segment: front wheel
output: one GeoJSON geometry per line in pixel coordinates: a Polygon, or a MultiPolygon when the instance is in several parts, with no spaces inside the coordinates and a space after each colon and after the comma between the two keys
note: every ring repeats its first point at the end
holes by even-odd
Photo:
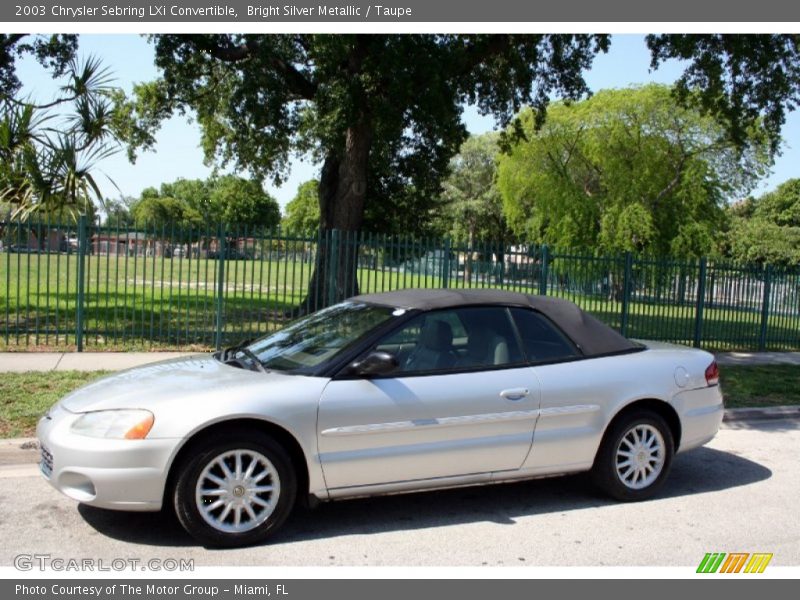
{"type": "Polygon", "coordinates": [[[256,432],[239,432],[203,444],[181,467],[174,493],[174,505],[178,519],[187,532],[206,546],[227,547],[250,545],[261,542],[279,528],[291,512],[296,496],[297,481],[291,459],[285,450],[271,438],[256,432]]]}
{"type": "Polygon", "coordinates": [[[670,428],[661,416],[651,411],[643,410],[625,415],[614,421],[605,436],[598,452],[591,474],[594,483],[606,493],[617,500],[628,501],[644,500],[655,494],[664,482],[669,472],[674,454],[674,440],[670,428]]]}

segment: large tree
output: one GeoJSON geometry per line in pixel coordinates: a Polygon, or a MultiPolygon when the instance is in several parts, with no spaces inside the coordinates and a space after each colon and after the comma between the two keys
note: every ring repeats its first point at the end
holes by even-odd
{"type": "MultiPolygon", "coordinates": [[[[582,76],[599,50],[607,48],[607,36],[567,35],[214,35],[155,35],[156,62],[164,77],[137,89],[138,126],[131,129],[131,138],[142,147],[153,143],[152,132],[162,119],[176,111],[194,110],[203,132],[203,144],[207,157],[281,181],[285,177],[292,152],[309,152],[322,164],[318,192],[321,228],[352,232],[362,228],[366,214],[377,218],[390,213],[400,197],[405,208],[397,215],[411,221],[421,221],[415,212],[426,200],[438,194],[441,178],[467,134],[461,118],[464,103],[475,103],[483,113],[492,113],[505,125],[525,103],[534,106],[541,115],[550,95],[576,99],[589,92],[582,76]]],[[[323,244],[310,287],[330,286],[325,299],[339,299],[356,291],[345,283],[354,282],[353,253],[339,252],[338,279],[329,282],[325,273],[330,259],[323,244]]]]}
{"type": "Polygon", "coordinates": [[[259,181],[252,179],[247,179],[233,175],[225,175],[220,177],[216,177],[209,181],[209,201],[210,209],[209,216],[215,221],[225,223],[230,227],[244,225],[251,228],[273,229],[279,225],[281,216],[278,203],[270,194],[265,191],[259,181]]]}
{"type": "Polygon", "coordinates": [[[169,235],[173,227],[177,227],[182,236],[185,230],[200,228],[204,222],[201,215],[181,200],[167,196],[160,196],[154,188],[148,188],[143,193],[141,198],[133,204],[130,211],[136,227],[140,229],[151,230],[159,237],[163,232],[169,235]]]}
{"type": "Polygon", "coordinates": [[[302,183],[298,188],[295,196],[285,207],[285,215],[281,225],[287,232],[304,235],[315,235],[320,229],[320,217],[318,197],[319,182],[313,179],[302,183]]]}
{"type": "Polygon", "coordinates": [[[756,199],[750,198],[734,204],[729,209],[731,225],[727,238],[729,255],[739,262],[769,264],[793,267],[800,265],[800,179],[790,179],[771,191],[756,199]]]}
{"type": "Polygon", "coordinates": [[[685,69],[675,85],[676,96],[683,105],[697,108],[713,116],[724,125],[730,139],[741,148],[747,145],[754,126],[763,129],[768,136],[773,153],[778,151],[781,141],[781,128],[785,121],[786,114],[800,104],[800,34],[660,34],[647,36],[647,43],[652,55],[652,68],[656,69],[664,62],[673,59],[684,61],[685,69]]]}
{"type": "Polygon", "coordinates": [[[451,171],[443,182],[442,204],[438,219],[444,232],[457,239],[465,241],[471,246],[478,240],[499,244],[495,250],[502,256],[504,247],[512,235],[503,210],[502,198],[496,184],[499,134],[489,133],[483,135],[470,137],[461,147],[459,152],[451,161],[451,171]]]}
{"type": "Polygon", "coordinates": [[[277,227],[280,221],[280,209],[276,200],[264,190],[259,181],[229,174],[220,176],[215,175],[205,180],[181,178],[173,182],[167,182],[160,185],[159,189],[149,188],[142,192],[142,199],[153,196],[174,199],[198,216],[208,227],[223,223],[230,229],[240,227],[271,229],[277,227]]]}
{"type": "Polygon", "coordinates": [[[0,34],[0,97],[6,98],[15,97],[22,87],[22,83],[16,75],[17,60],[27,56],[33,57],[41,66],[51,70],[54,77],[60,77],[66,75],[70,69],[70,64],[74,61],[78,45],[78,35],[69,34],[37,35],[33,36],[26,34],[0,34]]]}
{"type": "Polygon", "coordinates": [[[535,241],[561,247],[598,248],[607,252],[644,251],[660,255],[700,256],[713,251],[723,218],[724,201],[747,193],[769,166],[768,144],[762,135],[751,133],[743,147],[734,143],[716,117],[678,105],[669,87],[652,85],[637,88],[601,91],[583,102],[551,105],[545,125],[537,131],[534,114],[524,111],[519,119],[528,139],[515,145],[500,161],[498,185],[503,195],[505,211],[516,233],[535,241]]]}

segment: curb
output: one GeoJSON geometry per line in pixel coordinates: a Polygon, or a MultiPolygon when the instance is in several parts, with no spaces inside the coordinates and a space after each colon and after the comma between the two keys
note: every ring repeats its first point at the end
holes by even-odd
{"type": "Polygon", "coordinates": [[[775,407],[726,409],[724,413],[723,422],[732,422],[748,420],[768,420],[791,419],[796,419],[800,418],[800,406],[779,406],[775,407]]]}
{"type": "Polygon", "coordinates": [[[29,464],[34,464],[38,462],[40,458],[38,440],[35,438],[10,438],[8,439],[0,439],[0,467],[7,467],[12,465],[29,464]]]}

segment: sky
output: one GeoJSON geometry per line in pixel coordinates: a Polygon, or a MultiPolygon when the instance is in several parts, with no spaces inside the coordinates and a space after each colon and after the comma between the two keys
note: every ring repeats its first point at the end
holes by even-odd
{"type": "MultiPolygon", "coordinates": [[[[125,196],[138,197],[143,189],[181,178],[207,178],[212,169],[204,164],[200,141],[199,126],[186,118],[176,116],[165,122],[156,137],[157,142],[154,151],[140,152],[135,164],[130,164],[124,151],[103,160],[99,166],[100,176],[96,178],[104,195],[110,198],[125,196]]],[[[654,83],[671,84],[681,74],[680,64],[673,62],[665,64],[655,71],[649,71],[650,57],[642,35],[613,35],[610,52],[597,56],[591,70],[584,74],[590,89],[619,88],[637,84],[654,83]]],[[[140,35],[112,35],[82,34],[79,43],[80,56],[94,55],[101,57],[104,65],[112,71],[115,85],[130,93],[134,84],[155,79],[159,75],[154,63],[154,48],[140,35]]],[[[785,180],[800,176],[800,111],[789,114],[783,130],[784,146],[781,156],[777,157],[771,175],[763,180],[754,191],[756,195],[772,189],[785,180]]],[[[48,73],[31,59],[20,62],[18,73],[24,85],[23,92],[38,101],[50,100],[56,94],[57,86],[48,73]]],[[[319,166],[299,158],[292,160],[290,177],[279,189],[267,181],[264,186],[278,201],[282,209],[294,196],[298,186],[305,181],[318,176],[319,166]]],[[[492,116],[482,116],[472,107],[465,107],[464,119],[469,131],[474,134],[484,133],[496,128],[492,116]]]]}

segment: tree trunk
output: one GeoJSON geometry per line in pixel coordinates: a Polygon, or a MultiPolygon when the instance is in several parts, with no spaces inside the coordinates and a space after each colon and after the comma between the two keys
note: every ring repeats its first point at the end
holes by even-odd
{"type": "Polygon", "coordinates": [[[473,251],[475,232],[474,224],[469,224],[468,239],[468,248],[466,254],[464,277],[465,282],[470,282],[472,275],[473,251]]]}
{"type": "Polygon", "coordinates": [[[314,270],[310,279],[307,295],[298,308],[298,314],[305,314],[330,305],[359,293],[357,270],[360,228],[363,220],[366,196],[368,158],[372,140],[372,131],[367,119],[363,115],[358,123],[348,128],[345,137],[344,150],[341,154],[329,152],[324,162],[319,185],[320,229],[314,270]]]}
{"type": "Polygon", "coordinates": [[[504,285],[505,259],[506,254],[505,249],[506,247],[504,239],[501,238],[495,251],[496,261],[496,272],[495,283],[498,285],[504,285]]]}

